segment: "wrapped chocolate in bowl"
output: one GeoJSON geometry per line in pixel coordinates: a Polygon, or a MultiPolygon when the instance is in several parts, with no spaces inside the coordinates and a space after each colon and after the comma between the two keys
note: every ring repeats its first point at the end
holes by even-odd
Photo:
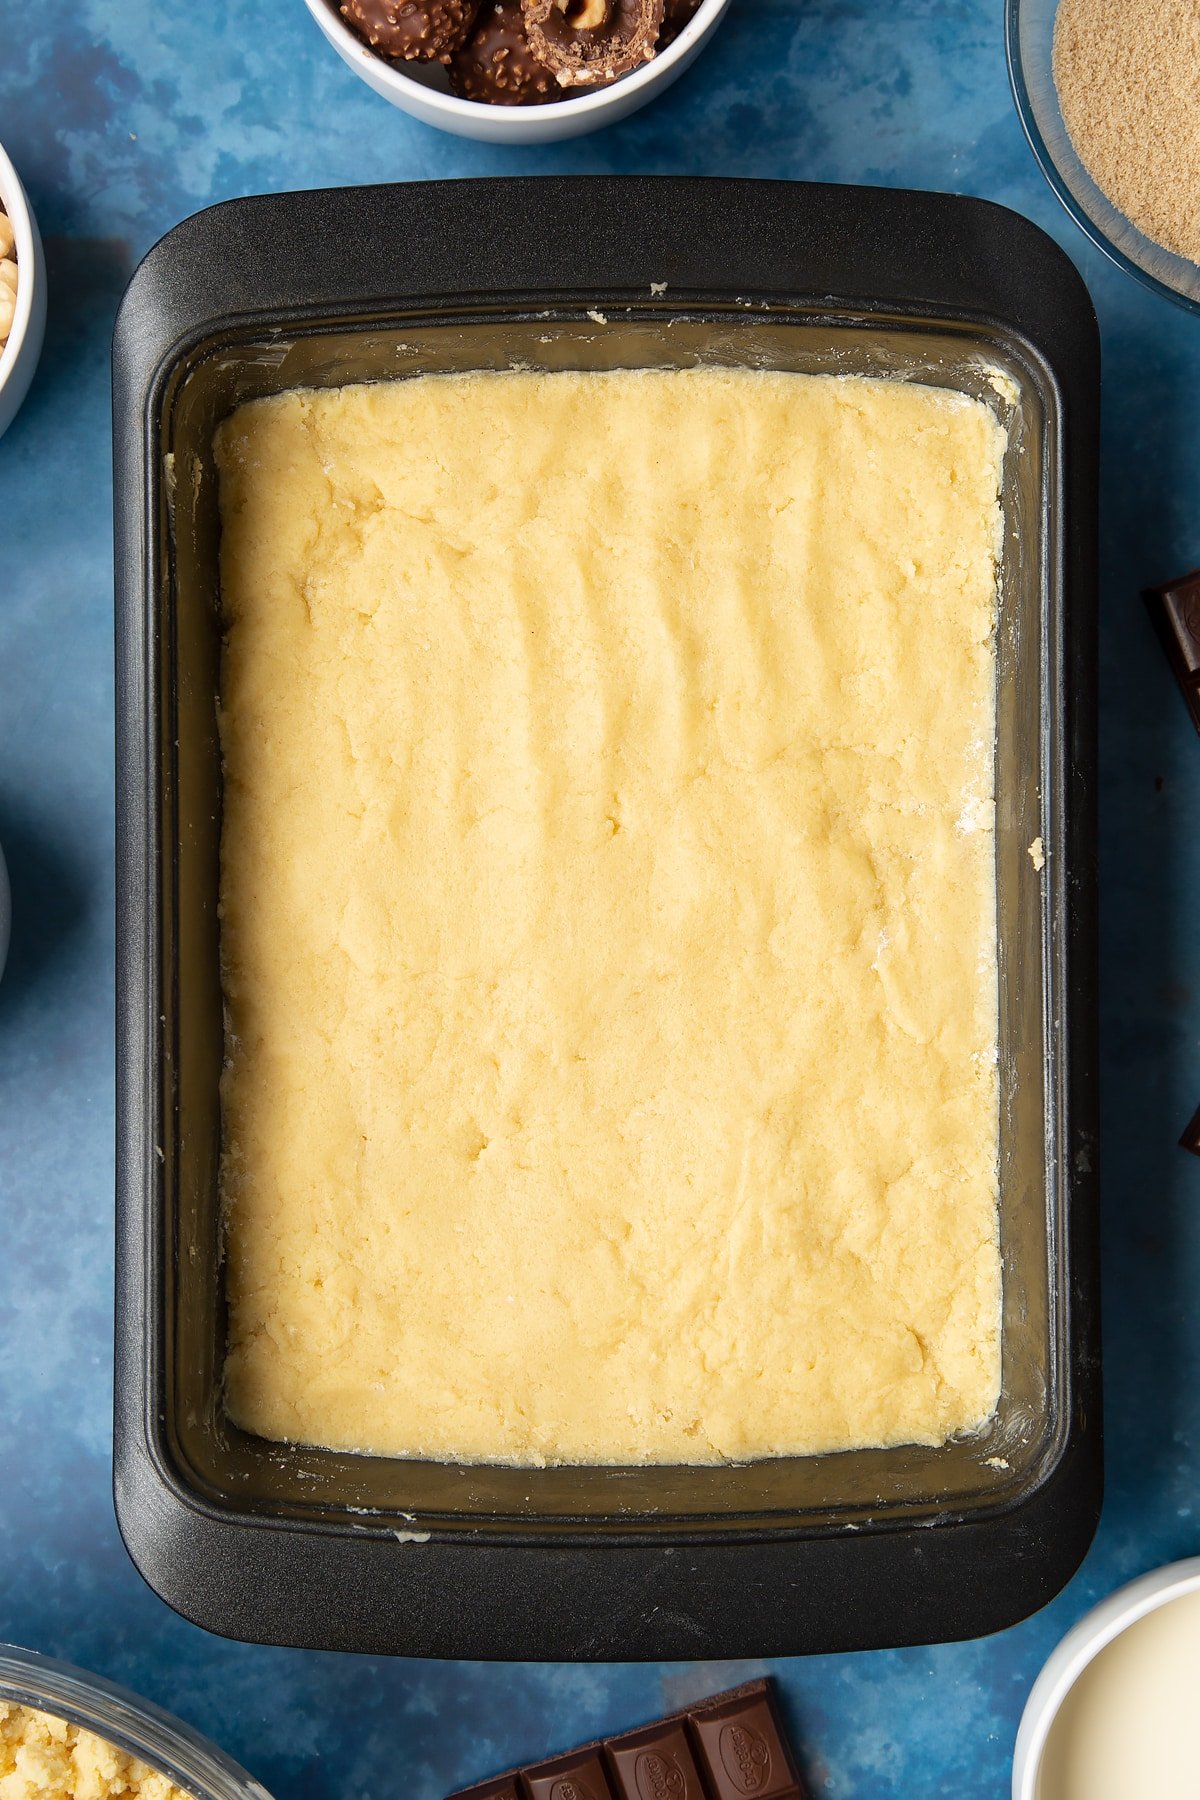
{"type": "Polygon", "coordinates": [[[634,112],[683,72],[720,22],[729,0],[305,0],[316,24],[343,60],[377,93],[422,121],[466,137],[512,143],[548,142],[585,133],[634,112]]]}
{"type": "Polygon", "coordinates": [[[555,0],[525,0],[523,11],[527,41],[537,58],[552,71],[564,91],[611,84],[654,58],[663,23],[663,0],[570,0],[564,8],[555,0]]]}

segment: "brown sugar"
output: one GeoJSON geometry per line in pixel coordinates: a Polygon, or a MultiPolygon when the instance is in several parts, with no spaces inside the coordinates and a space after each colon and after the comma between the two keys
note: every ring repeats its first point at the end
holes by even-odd
{"type": "Polygon", "coordinates": [[[1076,152],[1098,186],[1141,232],[1170,251],[1200,263],[1200,7],[1195,0],[1061,0],[1054,30],[1053,72],[1065,123],[1076,152]]]}

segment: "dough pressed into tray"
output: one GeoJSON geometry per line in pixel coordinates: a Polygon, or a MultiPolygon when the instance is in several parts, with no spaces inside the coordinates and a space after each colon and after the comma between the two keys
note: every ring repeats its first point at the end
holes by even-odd
{"type": "Polygon", "coordinates": [[[476,373],[280,395],[241,406],[218,433],[222,531],[222,957],[228,1021],[221,1168],[230,1317],[225,1400],[238,1424],[274,1439],[450,1460],[696,1462],[944,1439],[987,1418],[1000,1388],[993,736],[1001,427],[984,404],[932,387],[859,378],[709,369],[598,374],[476,373]]]}

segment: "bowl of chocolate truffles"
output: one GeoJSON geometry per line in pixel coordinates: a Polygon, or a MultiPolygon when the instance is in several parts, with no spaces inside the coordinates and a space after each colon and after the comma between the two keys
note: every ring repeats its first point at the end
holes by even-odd
{"type": "Polygon", "coordinates": [[[41,352],[46,321],[46,283],[42,247],[36,222],[16,170],[0,145],[0,436],[8,428],[24,399],[41,352]]]}
{"type": "Polygon", "coordinates": [[[461,136],[510,143],[547,142],[583,134],[634,112],[683,72],[718,25],[729,0],[339,0],[305,0],[314,20],[337,53],[377,93],[418,119],[461,136]]]}

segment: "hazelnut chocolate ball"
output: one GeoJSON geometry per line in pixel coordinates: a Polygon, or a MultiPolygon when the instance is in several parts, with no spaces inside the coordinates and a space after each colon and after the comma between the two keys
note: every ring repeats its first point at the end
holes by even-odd
{"type": "Polygon", "coordinates": [[[383,58],[405,61],[446,61],[467,38],[478,10],[479,0],[341,0],[339,12],[356,34],[383,58]]]}
{"type": "Polygon", "coordinates": [[[452,90],[462,98],[472,101],[511,106],[541,104],[564,97],[553,71],[538,60],[528,42],[520,0],[485,0],[469,36],[449,60],[449,76],[452,90]]]}
{"type": "Polygon", "coordinates": [[[551,69],[563,89],[604,86],[653,59],[663,19],[664,0],[522,0],[526,31],[531,48],[538,60],[551,69]]]}

